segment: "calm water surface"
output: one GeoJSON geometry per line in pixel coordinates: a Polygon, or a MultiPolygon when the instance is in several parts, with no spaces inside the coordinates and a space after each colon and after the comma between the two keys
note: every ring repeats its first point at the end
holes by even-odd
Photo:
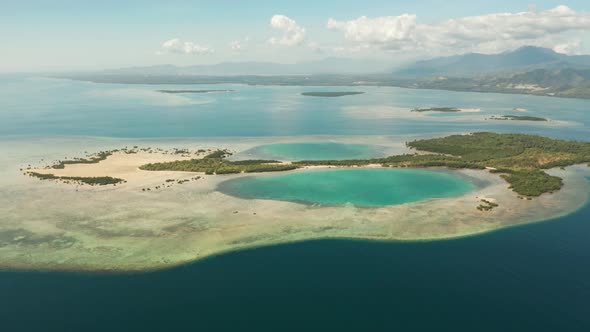
{"type": "MultiPolygon", "coordinates": [[[[427,90],[416,90],[385,87],[354,87],[366,94],[333,98],[311,98],[299,95],[311,87],[282,87],[227,85],[198,86],[199,89],[234,89],[232,93],[191,94],[160,94],[157,89],[191,89],[189,85],[145,85],[99,84],[32,77],[0,75],[0,135],[33,135],[37,136],[68,135],[120,137],[174,137],[243,136],[344,135],[395,135],[414,134],[429,135],[450,132],[491,131],[537,133],[561,138],[588,139],[590,101],[520,95],[469,93],[427,90]],[[515,114],[514,107],[527,109],[526,115],[549,117],[558,122],[551,124],[484,120],[491,115],[515,114]],[[482,113],[466,113],[453,116],[441,116],[435,113],[416,118],[416,114],[409,112],[412,108],[444,106],[482,109],[482,113]]],[[[348,90],[346,87],[314,87],[314,91],[348,90]]]]}
{"type": "Polygon", "coordinates": [[[290,201],[324,205],[338,205],[351,204],[361,207],[374,207],[401,204],[435,198],[458,196],[476,188],[473,184],[464,178],[444,172],[423,170],[385,169],[347,169],[307,172],[300,172],[281,175],[259,176],[251,176],[229,180],[221,183],[218,189],[227,194],[249,199],[265,199],[290,201]]]}
{"type": "Polygon", "coordinates": [[[377,146],[361,144],[346,144],[330,142],[307,142],[303,143],[280,143],[263,145],[250,150],[245,153],[253,154],[262,158],[281,160],[324,160],[367,159],[385,156],[383,149],[377,146]]]}

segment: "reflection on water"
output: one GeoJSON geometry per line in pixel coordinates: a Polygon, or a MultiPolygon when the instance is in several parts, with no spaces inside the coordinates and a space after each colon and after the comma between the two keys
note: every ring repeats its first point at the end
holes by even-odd
{"type": "MultiPolygon", "coordinates": [[[[359,87],[365,94],[339,98],[307,98],[299,94],[307,88],[301,87],[288,87],[221,85],[212,88],[237,90],[231,93],[213,94],[185,94],[179,96],[155,92],[162,89],[186,89],[186,86],[168,85],[145,85],[99,84],[62,80],[33,78],[12,76],[0,76],[0,135],[37,135],[41,136],[64,135],[138,137],[268,136],[315,135],[391,135],[481,131],[528,132],[564,138],[583,139],[588,137],[588,116],[580,111],[588,108],[588,100],[568,99],[518,95],[489,94],[405,89],[386,87],[359,87]],[[554,119],[555,123],[524,123],[489,121],[484,119],[492,115],[514,114],[514,108],[527,109],[518,113],[554,119]],[[413,114],[409,111],[416,107],[444,107],[481,108],[482,112],[441,116],[434,114],[413,114]]],[[[313,87],[319,92],[331,87],[313,87]]],[[[204,90],[212,87],[200,86],[204,90]]]]}

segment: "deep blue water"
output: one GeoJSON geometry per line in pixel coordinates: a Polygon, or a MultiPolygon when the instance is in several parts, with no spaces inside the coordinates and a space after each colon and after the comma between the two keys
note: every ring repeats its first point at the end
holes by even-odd
{"type": "Polygon", "coordinates": [[[507,229],[479,236],[446,241],[404,243],[339,240],[313,241],[234,252],[170,270],[134,275],[94,275],[70,273],[0,272],[0,329],[4,331],[384,331],[590,331],[590,204],[573,214],[553,221],[507,229]]]}

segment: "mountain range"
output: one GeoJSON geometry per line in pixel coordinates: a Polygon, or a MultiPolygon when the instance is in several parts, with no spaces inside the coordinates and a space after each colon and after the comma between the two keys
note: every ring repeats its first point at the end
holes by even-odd
{"type": "Polygon", "coordinates": [[[393,86],[422,89],[437,89],[459,91],[490,92],[581,98],[590,98],[590,55],[568,55],[557,53],[550,49],[528,46],[513,51],[496,54],[479,54],[473,53],[420,61],[392,72],[390,65],[386,62],[360,60],[341,58],[328,58],[324,60],[294,64],[286,64],[259,62],[240,62],[190,66],[182,67],[170,65],[125,68],[91,73],[73,73],[53,76],[64,78],[106,83],[149,84],[205,84],[234,83],[259,85],[360,86],[358,85],[393,86]]]}
{"type": "Polygon", "coordinates": [[[103,71],[98,73],[106,74],[127,75],[145,75],[149,76],[160,75],[199,76],[262,76],[295,75],[346,74],[364,74],[377,73],[391,71],[393,65],[388,62],[363,59],[356,59],[332,57],[320,60],[288,64],[268,62],[226,62],[208,65],[177,66],[173,65],[163,65],[136,67],[130,67],[103,71]]]}
{"type": "Polygon", "coordinates": [[[538,69],[552,70],[569,68],[580,69],[590,69],[590,55],[569,55],[557,53],[551,49],[531,46],[526,46],[515,50],[496,54],[485,54],[473,53],[435,58],[428,60],[419,61],[394,71],[393,74],[398,77],[431,77],[435,76],[458,77],[472,77],[528,71],[538,69]]]}

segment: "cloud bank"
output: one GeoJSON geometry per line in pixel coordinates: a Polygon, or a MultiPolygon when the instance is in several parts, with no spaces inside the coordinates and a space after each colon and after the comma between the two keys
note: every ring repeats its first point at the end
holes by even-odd
{"type": "Polygon", "coordinates": [[[418,50],[416,51],[438,50],[442,53],[453,53],[471,51],[486,53],[493,53],[525,45],[532,45],[550,47],[563,52],[573,53],[580,46],[573,33],[590,29],[590,14],[577,12],[566,6],[560,6],[539,12],[533,9],[527,12],[490,14],[450,19],[437,24],[420,24],[416,15],[408,14],[397,16],[368,17],[364,16],[349,21],[340,21],[330,18],[327,23],[326,28],[342,32],[346,40],[355,44],[375,47],[389,51],[418,50]]]}

